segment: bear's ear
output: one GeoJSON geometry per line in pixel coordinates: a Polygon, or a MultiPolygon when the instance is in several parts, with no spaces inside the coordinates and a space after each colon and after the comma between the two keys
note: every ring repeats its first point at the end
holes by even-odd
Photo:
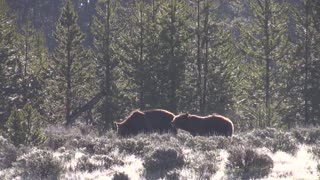
{"type": "Polygon", "coordinates": [[[135,110],[137,111],[133,111],[130,116],[131,117],[140,117],[144,115],[144,112],[143,112],[139,110],[135,110]]]}
{"type": "Polygon", "coordinates": [[[189,116],[189,114],[188,113],[184,113],[183,116],[184,118],[188,118],[189,116]]]}

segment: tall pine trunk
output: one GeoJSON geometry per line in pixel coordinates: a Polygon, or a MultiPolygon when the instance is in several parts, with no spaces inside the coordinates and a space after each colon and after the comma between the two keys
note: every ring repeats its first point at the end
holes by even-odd
{"type": "Polygon", "coordinates": [[[69,127],[70,127],[72,123],[71,120],[71,115],[70,117],[71,109],[71,96],[72,92],[71,87],[71,71],[72,61],[70,53],[70,47],[68,47],[67,50],[67,63],[66,76],[65,78],[67,85],[65,97],[65,110],[66,126],[69,127]]]}
{"type": "Polygon", "coordinates": [[[201,53],[201,36],[200,19],[200,0],[197,0],[197,29],[196,33],[197,37],[197,72],[198,70],[197,77],[197,86],[199,98],[199,104],[200,114],[202,114],[204,113],[203,106],[203,99],[202,93],[203,95],[202,88],[202,70],[201,53]]]}
{"type": "Polygon", "coordinates": [[[175,38],[174,38],[176,34],[175,24],[176,16],[175,18],[176,8],[176,2],[174,1],[172,2],[171,3],[171,12],[170,17],[171,21],[170,28],[170,45],[169,72],[169,76],[170,80],[169,83],[169,108],[172,112],[176,112],[177,108],[177,96],[176,98],[177,82],[176,63],[175,61],[177,60],[175,56],[175,48],[176,44],[175,42],[175,38]]]}
{"type": "Polygon", "coordinates": [[[309,92],[308,87],[310,82],[309,79],[309,74],[310,48],[310,31],[309,27],[310,25],[310,21],[309,19],[311,7],[310,6],[310,0],[308,0],[306,1],[305,10],[305,18],[304,27],[305,31],[304,44],[304,57],[305,63],[304,76],[304,108],[305,124],[306,126],[309,122],[310,117],[309,112],[309,92]]]}
{"type": "Polygon", "coordinates": [[[140,67],[139,71],[140,75],[140,82],[139,89],[140,87],[139,94],[139,105],[140,109],[145,109],[145,88],[144,86],[145,82],[144,78],[146,78],[143,76],[145,72],[144,73],[145,69],[144,66],[145,66],[143,57],[144,43],[144,35],[143,18],[143,5],[140,5],[139,9],[140,11],[140,33],[139,33],[140,35],[139,40],[140,38],[139,53],[139,61],[140,67]]]}
{"type": "Polygon", "coordinates": [[[108,126],[112,120],[111,119],[111,109],[110,105],[111,97],[111,72],[110,57],[111,59],[110,52],[110,19],[111,13],[110,0],[106,0],[107,10],[106,25],[106,41],[104,42],[106,47],[105,52],[106,50],[104,57],[104,70],[105,68],[104,75],[104,84],[102,87],[101,91],[104,95],[103,108],[103,121],[105,122],[105,126],[108,126]]]}
{"type": "Polygon", "coordinates": [[[269,26],[270,20],[270,7],[269,0],[265,0],[264,9],[265,7],[264,14],[264,32],[265,40],[264,44],[265,64],[265,103],[267,116],[267,126],[271,127],[271,111],[270,106],[271,102],[270,91],[270,65],[271,61],[270,56],[270,36],[269,32],[270,32],[269,26]]]}
{"type": "Polygon", "coordinates": [[[205,53],[203,63],[204,67],[203,68],[203,79],[201,105],[201,110],[203,114],[206,114],[207,112],[207,95],[208,77],[209,51],[209,12],[209,6],[208,1],[206,1],[205,9],[205,13],[204,30],[204,42],[203,42],[205,46],[205,53]]]}

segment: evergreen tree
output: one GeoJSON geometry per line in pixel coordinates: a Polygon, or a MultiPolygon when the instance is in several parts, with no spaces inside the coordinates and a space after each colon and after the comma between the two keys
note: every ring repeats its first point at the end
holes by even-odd
{"type": "Polygon", "coordinates": [[[311,0],[310,5],[311,3],[311,16],[312,32],[313,30],[311,41],[311,80],[312,78],[311,83],[310,93],[311,97],[310,96],[311,102],[311,120],[314,125],[316,124],[320,124],[320,81],[319,83],[320,75],[320,19],[319,21],[320,13],[320,2],[315,0],[311,0]]]}
{"type": "Polygon", "coordinates": [[[246,54],[248,58],[246,63],[248,63],[248,68],[250,68],[248,76],[251,82],[250,83],[249,88],[253,88],[248,93],[251,97],[248,99],[257,101],[250,104],[255,104],[252,114],[258,121],[258,126],[262,127],[274,125],[274,119],[276,114],[276,110],[279,110],[285,96],[281,96],[279,93],[281,88],[285,88],[285,82],[281,82],[281,79],[285,81],[284,77],[288,70],[287,62],[284,61],[289,46],[288,45],[287,22],[287,6],[286,2],[281,2],[281,3],[268,0],[250,0],[250,4],[253,14],[252,21],[248,24],[240,26],[242,39],[239,46],[246,54]]]}
{"type": "Polygon", "coordinates": [[[148,4],[143,0],[137,1],[130,7],[130,22],[127,24],[131,24],[130,33],[127,33],[128,37],[127,38],[129,44],[130,42],[129,49],[131,58],[128,62],[131,68],[130,73],[132,75],[132,79],[136,87],[134,91],[137,91],[138,100],[137,104],[140,109],[145,109],[146,105],[146,94],[147,88],[146,83],[150,77],[147,74],[149,67],[146,60],[146,54],[149,52],[146,52],[146,39],[149,37],[146,34],[146,30],[148,25],[147,22],[148,12],[147,14],[148,8],[148,4]]]}
{"type": "Polygon", "coordinates": [[[164,15],[161,11],[163,1],[159,0],[152,0],[148,5],[146,12],[147,18],[145,24],[144,29],[146,36],[144,43],[145,61],[143,62],[147,65],[144,67],[146,75],[144,85],[146,87],[145,98],[146,108],[163,108],[167,107],[166,98],[163,98],[164,92],[163,84],[167,78],[167,74],[161,70],[165,67],[161,60],[163,57],[162,47],[159,43],[161,38],[162,27],[160,22],[164,15]]]}
{"type": "Polygon", "coordinates": [[[303,84],[303,86],[299,88],[300,90],[300,97],[304,102],[304,107],[299,107],[301,110],[301,112],[304,116],[304,124],[308,124],[310,120],[310,97],[309,92],[310,84],[311,80],[310,73],[311,41],[311,5],[309,0],[305,1],[303,0],[296,4],[292,5],[299,5],[299,7],[294,7],[292,10],[296,26],[295,36],[292,40],[296,45],[296,52],[294,53],[294,57],[297,57],[297,65],[305,67],[298,70],[296,70],[300,73],[296,76],[304,77],[297,80],[298,84],[303,84]]]}
{"type": "Polygon", "coordinates": [[[159,94],[157,91],[157,77],[155,71],[155,65],[159,60],[157,48],[159,37],[159,31],[157,31],[156,23],[160,17],[156,14],[156,10],[160,3],[156,1],[148,2],[144,0],[140,0],[126,5],[127,12],[123,21],[128,30],[121,33],[120,44],[121,42],[120,48],[124,51],[123,55],[125,60],[121,65],[125,80],[128,79],[131,85],[128,89],[129,93],[134,94],[131,98],[133,102],[133,107],[137,107],[141,109],[161,107],[160,103],[158,103],[159,94]]]}
{"type": "Polygon", "coordinates": [[[117,48],[115,44],[115,39],[118,27],[117,26],[117,9],[119,5],[117,1],[109,0],[104,1],[99,1],[96,7],[97,14],[94,18],[93,25],[91,29],[92,33],[94,37],[94,45],[95,57],[97,61],[97,80],[99,83],[100,89],[100,93],[103,99],[98,109],[98,113],[100,114],[99,120],[100,127],[103,129],[109,128],[111,124],[117,117],[118,108],[119,110],[117,99],[118,101],[117,77],[117,67],[118,63],[115,56],[115,49],[117,48]]]}
{"type": "Polygon", "coordinates": [[[181,99],[181,85],[184,80],[185,63],[187,59],[187,43],[191,35],[188,31],[189,15],[188,11],[190,10],[187,2],[178,0],[170,0],[170,1],[163,3],[160,10],[160,24],[162,27],[159,40],[160,46],[161,58],[158,67],[161,79],[159,79],[160,91],[160,96],[164,102],[163,108],[165,108],[173,112],[177,112],[179,103],[181,99]]]}
{"type": "Polygon", "coordinates": [[[225,114],[233,110],[236,93],[236,88],[240,84],[239,67],[239,58],[235,50],[231,36],[230,29],[226,24],[229,23],[227,19],[219,19],[217,12],[218,4],[215,4],[214,1],[206,0],[195,0],[193,3],[193,17],[189,27],[192,27],[193,35],[191,41],[188,41],[188,49],[190,50],[188,54],[188,61],[186,62],[185,81],[182,85],[185,93],[181,106],[188,111],[195,112],[204,115],[215,113],[225,114]]]}
{"type": "Polygon", "coordinates": [[[297,74],[291,75],[295,77],[296,85],[296,89],[300,89],[293,96],[297,97],[296,102],[300,105],[296,105],[299,109],[300,118],[295,118],[297,119],[296,123],[303,123],[308,126],[311,123],[315,124],[317,117],[316,112],[318,108],[319,101],[317,97],[319,97],[318,89],[319,87],[317,79],[317,73],[318,69],[317,64],[317,58],[315,58],[318,51],[316,48],[317,46],[317,36],[318,34],[316,26],[316,21],[314,21],[314,17],[316,17],[316,2],[312,0],[302,0],[292,5],[292,15],[295,26],[293,27],[295,30],[292,34],[291,40],[295,45],[295,51],[292,57],[296,58],[295,59],[295,63],[297,67],[303,67],[296,70],[297,74]],[[299,98],[303,100],[303,102],[299,102],[299,98]]]}
{"type": "Polygon", "coordinates": [[[55,94],[55,99],[58,106],[55,113],[63,113],[62,117],[65,119],[65,123],[67,127],[72,125],[75,119],[75,117],[71,114],[81,105],[94,93],[94,86],[90,87],[93,72],[93,67],[88,54],[88,50],[83,47],[82,43],[85,37],[77,24],[78,16],[74,10],[73,6],[70,0],[67,0],[62,10],[61,15],[56,24],[55,38],[58,45],[55,49],[53,60],[54,60],[54,64],[53,69],[54,73],[53,77],[54,79],[53,83],[56,85],[56,89],[52,89],[55,94]],[[88,88],[92,90],[90,92],[88,88]]]}
{"type": "Polygon", "coordinates": [[[27,104],[21,109],[20,110],[15,107],[13,109],[11,115],[10,115],[6,124],[7,129],[7,133],[8,139],[10,139],[13,143],[13,144],[17,146],[21,144],[28,145],[38,145],[42,144],[45,140],[45,137],[42,131],[43,124],[41,123],[42,121],[41,115],[34,109],[33,109],[29,103],[25,103],[27,104]]]}
{"type": "Polygon", "coordinates": [[[17,36],[16,27],[14,21],[14,16],[10,12],[5,0],[0,0],[0,129],[4,128],[5,121],[10,114],[10,110],[14,103],[17,98],[15,94],[16,90],[17,76],[15,76],[17,67],[16,59],[15,56],[17,52],[17,48],[16,44],[17,40],[17,36]]]}
{"type": "Polygon", "coordinates": [[[19,72],[21,79],[19,91],[19,96],[21,97],[21,101],[22,107],[28,102],[32,103],[33,108],[37,108],[39,110],[41,105],[43,105],[44,101],[45,80],[48,74],[47,69],[48,71],[47,50],[45,47],[44,35],[40,32],[36,32],[26,14],[26,23],[22,27],[19,34],[19,39],[21,39],[18,44],[19,50],[19,62],[21,65],[21,69],[19,72]]]}

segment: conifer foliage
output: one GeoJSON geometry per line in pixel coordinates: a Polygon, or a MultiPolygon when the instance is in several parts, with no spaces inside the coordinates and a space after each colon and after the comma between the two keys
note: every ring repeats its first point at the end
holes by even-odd
{"type": "Polygon", "coordinates": [[[56,24],[56,28],[55,37],[57,45],[54,54],[53,60],[54,64],[53,68],[54,74],[54,82],[57,86],[56,92],[58,97],[60,106],[62,106],[62,110],[63,116],[65,120],[66,126],[72,125],[73,121],[71,114],[78,106],[76,106],[84,101],[85,97],[86,86],[90,78],[92,70],[92,66],[87,51],[82,44],[85,38],[84,33],[81,32],[79,27],[77,23],[78,17],[70,0],[67,0],[63,8],[61,15],[56,24]]]}
{"type": "MultiPolygon", "coordinates": [[[[102,133],[112,128],[113,122],[119,120],[135,109],[166,109],[174,113],[187,112],[203,115],[218,113],[226,116],[233,120],[237,130],[243,130],[259,127],[273,127],[290,128],[300,124],[320,124],[319,44],[320,30],[319,22],[320,6],[318,0],[296,0],[288,1],[254,0],[235,1],[195,0],[186,1],[180,0],[137,0],[133,1],[123,0],[42,0],[14,1],[0,0],[0,133],[7,134],[11,137],[16,137],[12,131],[13,127],[28,120],[18,113],[25,111],[24,106],[29,106],[41,116],[42,124],[64,124],[69,127],[79,122],[84,122],[99,128],[102,133]]],[[[12,140],[19,142],[29,142],[24,140],[12,140]]]]}
{"type": "Polygon", "coordinates": [[[43,126],[44,128],[43,120],[41,116],[37,110],[33,109],[29,103],[28,103],[21,109],[17,109],[15,106],[13,109],[11,115],[10,115],[6,124],[7,129],[7,133],[8,139],[10,139],[13,143],[13,144],[17,146],[21,144],[30,145],[38,145],[42,144],[45,140],[46,139],[42,131],[43,126]]]}

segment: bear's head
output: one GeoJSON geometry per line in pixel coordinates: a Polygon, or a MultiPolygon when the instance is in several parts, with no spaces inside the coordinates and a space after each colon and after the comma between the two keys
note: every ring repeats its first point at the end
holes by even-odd
{"type": "Polygon", "coordinates": [[[184,113],[180,114],[174,117],[174,118],[171,123],[171,125],[175,128],[179,128],[183,126],[184,126],[186,120],[188,119],[189,115],[188,113],[184,113]]]}
{"type": "Polygon", "coordinates": [[[133,111],[126,119],[121,122],[115,122],[115,123],[117,127],[117,133],[120,135],[129,135],[131,133],[132,127],[133,126],[135,126],[135,124],[138,124],[142,122],[140,121],[145,119],[144,114],[144,113],[138,110],[135,111],[133,111]]]}
{"type": "Polygon", "coordinates": [[[128,125],[124,123],[120,122],[115,122],[117,129],[117,133],[120,135],[127,135],[129,131],[128,125]]]}

